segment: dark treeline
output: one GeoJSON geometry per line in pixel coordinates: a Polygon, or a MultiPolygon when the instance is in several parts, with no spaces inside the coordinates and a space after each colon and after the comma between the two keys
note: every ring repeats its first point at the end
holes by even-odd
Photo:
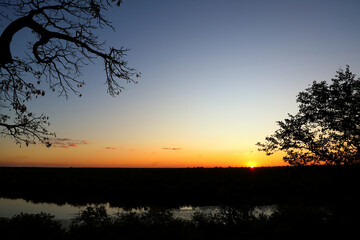
{"type": "Polygon", "coordinates": [[[95,207],[88,207],[72,220],[69,226],[65,227],[51,215],[45,213],[33,214],[19,214],[9,219],[0,218],[0,238],[5,239],[49,239],[53,240],[72,239],[155,239],[179,239],[183,240],[190,239],[217,239],[221,240],[234,239],[340,239],[357,238],[358,212],[350,211],[338,217],[338,212],[331,209],[308,207],[303,208],[293,207],[279,207],[277,211],[270,216],[261,215],[256,217],[249,207],[235,208],[227,207],[215,214],[205,214],[201,212],[195,212],[190,220],[174,218],[171,211],[164,209],[151,210],[140,215],[133,212],[123,213],[113,216],[108,215],[103,205],[95,207]]]}
{"type": "Polygon", "coordinates": [[[251,205],[292,204],[327,206],[351,206],[359,203],[360,197],[359,191],[360,175],[360,166],[348,166],[315,166],[313,167],[283,167],[250,169],[246,168],[222,168],[170,169],[120,169],[76,168],[0,168],[0,197],[19,198],[36,202],[51,202],[59,204],[68,203],[76,205],[85,205],[91,203],[109,203],[113,206],[123,207],[160,206],[174,207],[184,205],[202,206],[207,205],[251,205]]]}

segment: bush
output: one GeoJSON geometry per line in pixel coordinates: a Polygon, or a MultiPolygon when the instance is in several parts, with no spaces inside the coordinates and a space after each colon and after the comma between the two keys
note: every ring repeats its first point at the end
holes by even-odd
{"type": "Polygon", "coordinates": [[[63,239],[64,235],[64,230],[61,225],[59,221],[54,220],[54,216],[47,213],[42,212],[38,214],[33,214],[21,213],[12,217],[11,219],[2,219],[0,222],[0,228],[2,239],[55,239],[63,239]]]}
{"type": "Polygon", "coordinates": [[[80,211],[77,217],[72,220],[69,233],[72,238],[76,239],[76,238],[99,239],[110,239],[113,237],[111,233],[113,232],[112,230],[114,223],[113,219],[108,215],[105,207],[101,205],[96,207],[87,206],[85,210],[80,211]]]}
{"type": "Polygon", "coordinates": [[[353,213],[354,209],[333,206],[323,207],[307,205],[285,205],[277,207],[277,211],[272,216],[257,215],[251,207],[244,206],[240,207],[224,207],[217,213],[207,213],[200,211],[194,213],[191,220],[175,219],[170,209],[153,209],[143,213],[128,212],[110,216],[104,206],[88,207],[73,219],[69,229],[62,228],[59,221],[54,220],[54,216],[45,213],[35,214],[19,214],[10,219],[0,218],[0,239],[43,239],[50,240],[64,239],[68,240],[75,239],[109,239],[113,240],[120,239],[169,239],[173,240],[200,239],[220,239],[224,240],[235,239],[324,239],[331,238],[346,239],[346,236],[352,236],[357,228],[359,208],[353,213]]]}

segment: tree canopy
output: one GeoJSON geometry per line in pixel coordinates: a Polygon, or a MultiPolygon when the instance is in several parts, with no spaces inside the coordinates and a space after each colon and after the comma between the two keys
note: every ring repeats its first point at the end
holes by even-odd
{"type": "Polygon", "coordinates": [[[42,0],[0,0],[0,6],[2,11],[0,16],[9,22],[1,34],[0,41],[0,135],[12,137],[16,143],[29,145],[38,141],[50,146],[49,137],[55,136],[46,129],[49,124],[49,118],[44,115],[37,115],[29,110],[27,104],[31,99],[43,96],[49,92],[58,92],[59,96],[67,96],[71,92],[81,97],[79,89],[86,83],[80,79],[82,67],[97,58],[101,58],[104,63],[108,93],[112,96],[118,95],[123,89],[119,81],[134,82],[133,77],[139,77],[139,73],[134,69],[128,66],[125,58],[128,49],[111,47],[106,51],[104,42],[100,42],[95,30],[106,28],[114,29],[113,25],[106,17],[104,13],[114,5],[120,6],[121,0],[52,0],[48,1],[42,0]],[[29,38],[28,49],[23,56],[13,56],[10,45],[15,34],[25,28],[31,29],[36,38],[29,38]]]}
{"type": "Polygon", "coordinates": [[[257,143],[260,151],[264,151],[268,156],[277,151],[282,151],[287,154],[282,159],[292,165],[311,165],[324,164],[333,165],[356,164],[360,164],[360,80],[350,70],[348,65],[345,71],[341,69],[336,72],[335,78],[331,79],[331,83],[324,81],[318,82],[314,81],[311,86],[298,94],[297,101],[299,104],[299,112],[295,115],[289,115],[287,119],[277,122],[280,128],[272,135],[267,137],[264,143],[257,143]]]}

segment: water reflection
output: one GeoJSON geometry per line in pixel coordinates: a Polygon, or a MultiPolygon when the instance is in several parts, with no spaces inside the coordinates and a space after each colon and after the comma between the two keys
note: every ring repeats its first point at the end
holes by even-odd
{"type": "MultiPolygon", "coordinates": [[[[66,220],[73,219],[80,211],[85,210],[87,206],[83,206],[76,206],[68,204],[61,205],[57,205],[53,203],[35,203],[21,199],[14,199],[0,198],[0,217],[10,218],[17,214],[21,213],[21,212],[25,213],[34,214],[42,212],[48,213],[55,216],[56,219],[61,219],[66,220]]],[[[199,207],[187,206],[183,206],[172,210],[174,218],[179,218],[187,220],[190,220],[192,216],[195,212],[201,212],[205,214],[218,214],[222,209],[218,206],[207,206],[199,207]]],[[[119,213],[130,213],[128,212],[144,213],[149,210],[144,208],[139,208],[125,209],[116,207],[112,207],[108,204],[101,204],[106,208],[108,215],[113,215],[119,213]]],[[[269,216],[276,211],[276,206],[263,206],[259,207],[255,207],[253,212],[255,216],[262,214],[269,216]]],[[[96,206],[90,204],[89,206],[96,206]]]]}
{"type": "Polygon", "coordinates": [[[76,206],[65,204],[60,206],[52,203],[35,203],[28,201],[23,200],[25,199],[14,199],[0,198],[0,217],[5,217],[9,218],[21,212],[26,213],[34,214],[42,212],[50,213],[50,214],[55,216],[58,219],[70,219],[74,217],[76,213],[81,210],[85,209],[85,206],[76,206]]]}

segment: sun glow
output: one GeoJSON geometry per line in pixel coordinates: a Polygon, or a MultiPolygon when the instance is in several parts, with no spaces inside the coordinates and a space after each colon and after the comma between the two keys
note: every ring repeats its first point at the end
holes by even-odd
{"type": "Polygon", "coordinates": [[[255,161],[251,161],[247,163],[247,165],[250,169],[254,169],[257,165],[255,161]]]}

